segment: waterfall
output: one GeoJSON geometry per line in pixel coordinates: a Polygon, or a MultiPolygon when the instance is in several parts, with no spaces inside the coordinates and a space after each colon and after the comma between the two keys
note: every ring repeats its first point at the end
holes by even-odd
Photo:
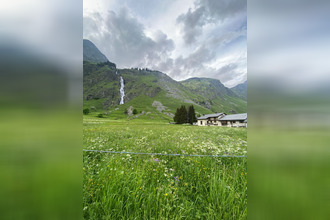
{"type": "Polygon", "coordinates": [[[121,97],[120,104],[124,104],[124,95],[125,97],[124,88],[124,78],[123,80],[122,76],[120,76],[120,80],[121,84],[120,93],[121,97]]]}

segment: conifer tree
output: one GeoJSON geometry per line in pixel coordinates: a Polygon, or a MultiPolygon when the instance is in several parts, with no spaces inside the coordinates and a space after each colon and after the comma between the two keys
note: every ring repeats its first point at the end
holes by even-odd
{"type": "Polygon", "coordinates": [[[174,120],[177,124],[181,124],[189,122],[188,121],[188,113],[186,108],[183,104],[181,107],[177,109],[176,114],[175,112],[174,120]]]}
{"type": "Polygon", "coordinates": [[[180,109],[180,124],[187,123],[188,121],[188,113],[186,108],[183,104],[180,109]]]}
{"type": "Polygon", "coordinates": [[[180,111],[178,107],[175,114],[175,115],[173,119],[174,119],[174,122],[178,124],[179,118],[179,113],[180,111]]]}
{"type": "Polygon", "coordinates": [[[188,114],[188,123],[193,124],[195,122],[197,122],[197,117],[196,119],[195,111],[193,105],[191,105],[190,107],[189,105],[188,114]]]}

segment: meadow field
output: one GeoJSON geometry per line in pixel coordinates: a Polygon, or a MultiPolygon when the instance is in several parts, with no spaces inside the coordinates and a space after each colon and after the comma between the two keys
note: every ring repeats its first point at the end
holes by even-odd
{"type": "MultiPolygon", "coordinates": [[[[123,154],[115,154],[83,151],[83,214],[85,219],[247,219],[247,158],[229,158],[205,157],[145,155],[123,154]]],[[[175,125],[162,122],[113,120],[105,118],[101,119],[94,117],[84,117],[83,134],[83,148],[90,150],[103,150],[125,152],[144,152],[149,153],[209,155],[247,155],[247,132],[245,128],[204,127],[185,125],[175,125]]]]}

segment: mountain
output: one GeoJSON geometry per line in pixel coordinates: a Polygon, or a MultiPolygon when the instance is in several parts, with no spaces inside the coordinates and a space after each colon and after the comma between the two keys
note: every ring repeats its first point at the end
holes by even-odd
{"type": "Polygon", "coordinates": [[[181,82],[177,82],[162,72],[145,69],[116,69],[110,62],[100,63],[84,62],[84,108],[94,108],[98,111],[113,111],[118,108],[122,113],[131,106],[140,111],[150,112],[152,117],[156,117],[155,114],[168,120],[182,104],[189,105],[193,104],[198,114],[205,114],[214,112],[239,113],[246,112],[246,101],[241,99],[229,89],[222,85],[219,80],[198,78],[191,79],[181,82]],[[124,105],[119,105],[120,101],[120,76],[124,81],[124,88],[125,94],[124,101],[124,105]],[[160,111],[156,109],[164,109],[160,111]]]}
{"type": "Polygon", "coordinates": [[[117,69],[115,64],[108,62],[99,63],[84,61],[83,80],[84,84],[83,91],[84,103],[84,108],[89,108],[94,112],[102,112],[108,114],[108,117],[114,119],[127,118],[127,115],[123,114],[128,109],[137,109],[139,113],[135,116],[129,116],[129,118],[137,117],[140,119],[165,119],[171,121],[177,108],[179,108],[182,104],[187,105],[194,105],[197,115],[206,114],[214,112],[237,113],[241,113],[246,112],[247,102],[243,100],[231,90],[224,86],[219,80],[204,78],[194,78],[179,82],[174,80],[164,73],[154,70],[133,68],[127,69],[117,69]],[[119,105],[121,97],[120,93],[121,83],[121,77],[123,78],[125,95],[124,98],[124,104],[119,105]]]}
{"type": "Polygon", "coordinates": [[[204,78],[191,78],[180,82],[194,94],[198,94],[203,98],[195,102],[206,107],[214,112],[219,112],[219,108],[223,110],[223,112],[230,113],[235,113],[242,112],[242,110],[246,108],[246,102],[244,101],[236,94],[228,88],[223,85],[220,81],[216,79],[204,78]]]}
{"type": "Polygon", "coordinates": [[[106,62],[108,61],[107,57],[102,53],[100,51],[92,42],[86,39],[84,39],[83,42],[83,61],[96,62],[94,63],[106,62]]]}
{"type": "Polygon", "coordinates": [[[247,100],[247,81],[244,82],[244,83],[236,85],[235,87],[234,87],[230,89],[240,97],[245,100],[247,100]]]}

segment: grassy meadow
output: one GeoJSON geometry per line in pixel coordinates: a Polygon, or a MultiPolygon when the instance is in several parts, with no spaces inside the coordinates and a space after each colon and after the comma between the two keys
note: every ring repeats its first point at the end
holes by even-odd
{"type": "MultiPolygon", "coordinates": [[[[90,152],[83,152],[83,214],[85,219],[247,219],[247,158],[189,157],[116,154],[90,152]]],[[[184,125],[172,125],[161,121],[123,120],[112,120],[108,118],[98,118],[90,116],[84,116],[83,148],[93,150],[103,150],[133,152],[217,155],[247,155],[247,133],[245,128],[204,127],[184,125]]]]}

